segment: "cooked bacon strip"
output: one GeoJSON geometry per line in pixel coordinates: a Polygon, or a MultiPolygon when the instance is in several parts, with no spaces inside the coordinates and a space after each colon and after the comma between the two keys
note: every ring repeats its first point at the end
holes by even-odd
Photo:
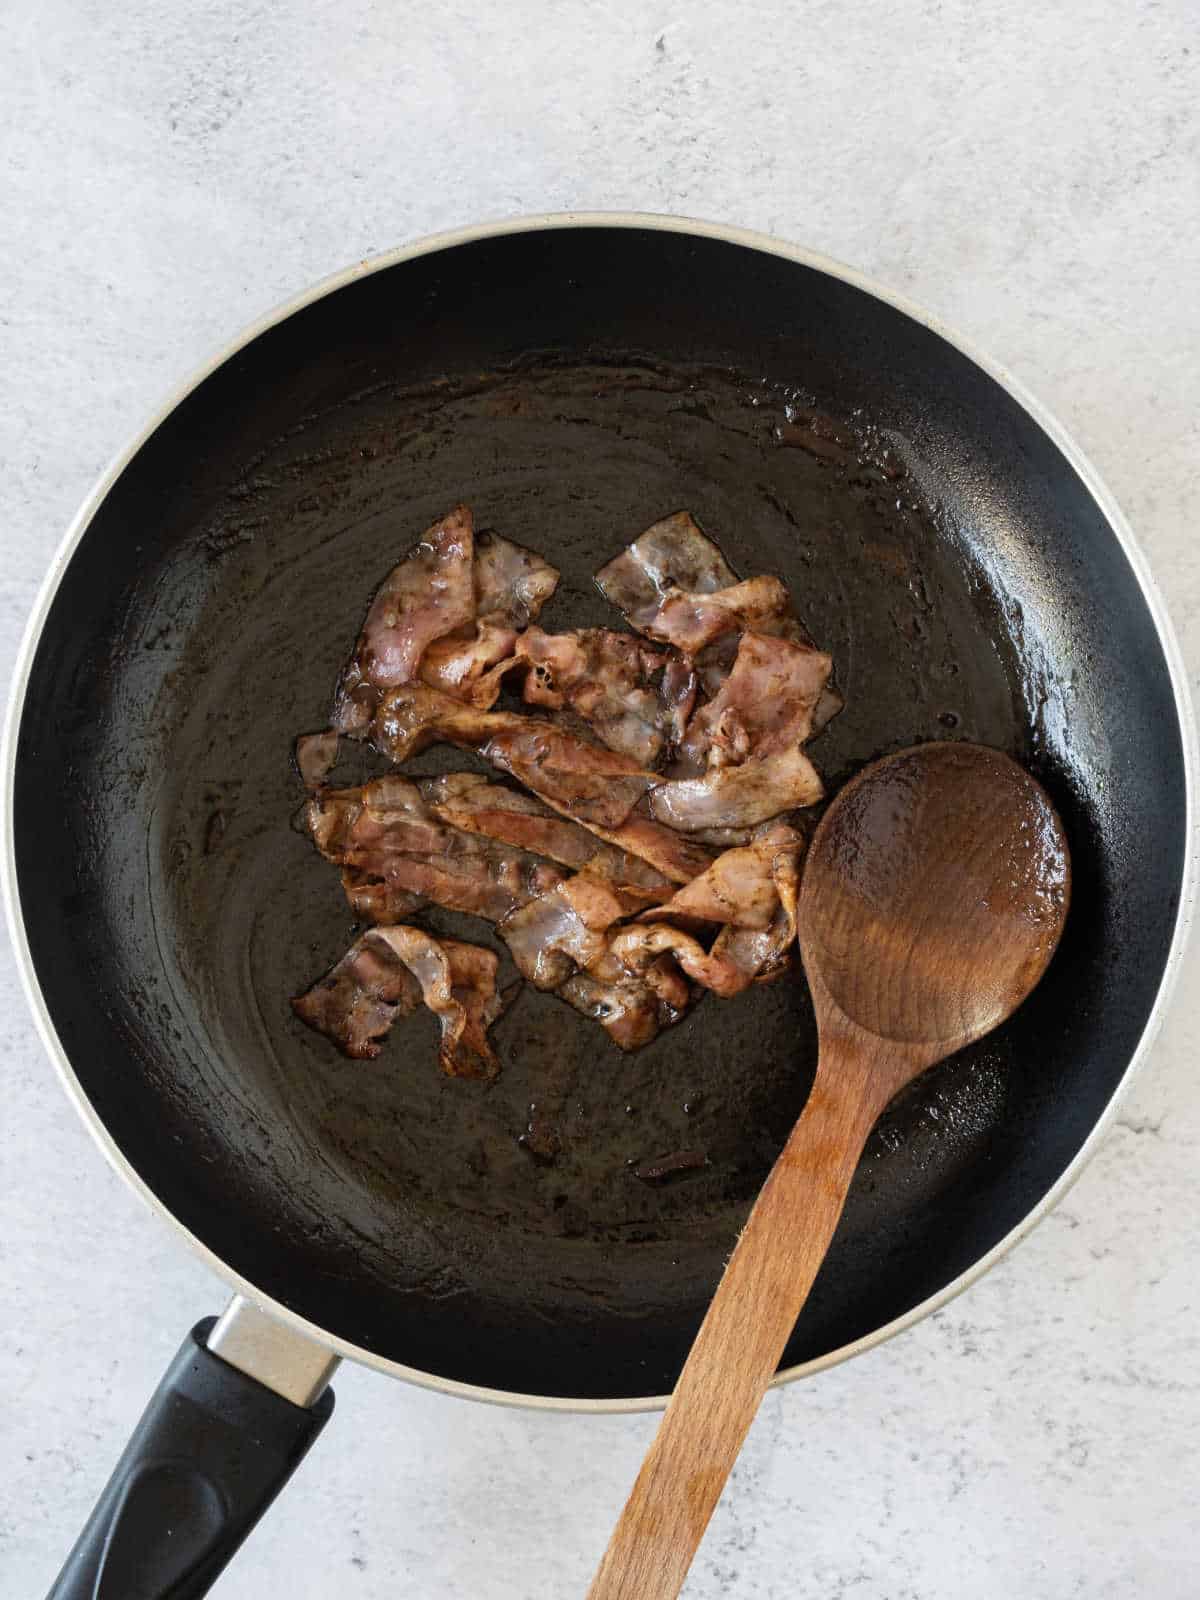
{"type": "Polygon", "coordinates": [[[490,709],[499,695],[504,675],[515,666],[514,651],[518,636],[517,631],[501,619],[481,618],[467,637],[455,634],[431,642],[423,652],[419,675],[423,682],[480,710],[490,709]]]}
{"type": "Polygon", "coordinates": [[[416,678],[421,656],[429,643],[471,623],[475,614],[473,567],[474,544],[472,515],[468,508],[460,505],[433,526],[390,573],[373,598],[352,655],[344,669],[335,694],[332,726],[336,731],[360,736],[366,732],[382,693],[416,678]]]}
{"type": "Polygon", "coordinates": [[[361,1059],[378,1057],[383,1040],[396,1018],[412,1011],[421,1000],[438,1016],[442,1031],[438,1062],[449,1076],[492,1078],[499,1072],[499,1063],[487,1038],[487,1029],[505,1007],[495,985],[498,957],[491,951],[450,939],[439,939],[409,926],[368,929],[327,976],[291,1003],[297,1014],[310,1026],[328,1035],[347,1055],[361,1059]]]}
{"type": "MultiPolygon", "coordinates": [[[[791,600],[782,584],[774,577],[758,577],[739,583],[732,569],[687,513],[681,512],[656,524],[597,574],[596,582],[608,599],[623,611],[630,625],[654,638],[664,640],[693,655],[700,685],[710,700],[716,698],[733,664],[739,631],[749,629],[812,648],[814,642],[792,612],[791,600]]],[[[811,734],[819,732],[844,703],[836,688],[827,682],[813,710],[811,734]]]]}
{"type": "MultiPolygon", "coordinates": [[[[647,967],[641,978],[656,995],[660,1003],[660,1026],[678,1020],[694,997],[694,992],[671,954],[666,953],[647,967]],[[664,1019],[662,1007],[668,1007],[669,1017],[664,1019]]],[[[611,962],[611,953],[606,961],[611,962]]]]}
{"type": "Polygon", "coordinates": [[[614,924],[644,905],[644,896],[612,886],[584,871],[564,880],[506,918],[497,930],[508,946],[518,969],[539,989],[559,988],[575,967],[587,968],[595,964],[608,950],[607,932],[614,924]]]}
{"type": "Polygon", "coordinates": [[[321,786],[337,762],[339,749],[339,734],[331,729],[319,733],[303,735],[296,740],[294,753],[297,767],[305,787],[311,790],[321,786]]]}
{"type": "Polygon", "coordinates": [[[309,990],[291,1001],[294,1011],[310,1027],[331,1037],[345,1055],[358,1060],[378,1057],[383,1041],[396,1018],[414,1011],[421,1001],[421,986],[392,948],[371,929],[360,937],[334,967],[309,990]]]}
{"type": "Polygon", "coordinates": [[[673,891],[673,880],[637,855],[608,844],[583,826],[564,818],[536,798],[474,773],[457,773],[419,781],[419,787],[431,810],[440,818],[458,828],[510,844],[565,865],[620,884],[638,887],[664,899],[673,891]]]}
{"type": "Polygon", "coordinates": [[[463,770],[415,780],[428,807],[440,811],[449,807],[466,809],[478,806],[546,816],[556,815],[535,797],[494,779],[487,773],[463,770]]]}
{"type": "Polygon", "coordinates": [[[690,657],[674,654],[669,658],[661,680],[659,691],[664,710],[666,735],[673,744],[682,737],[695,705],[698,687],[696,673],[690,657]]]}
{"type": "Polygon", "coordinates": [[[616,753],[605,751],[544,720],[507,713],[478,713],[424,686],[415,686],[387,697],[376,721],[375,739],[380,750],[399,763],[439,739],[477,750],[498,769],[520,779],[555,811],[579,823],[606,843],[641,859],[674,882],[685,883],[711,864],[712,853],[652,819],[633,811],[613,825],[605,820],[625,810],[630,791],[640,794],[659,780],[616,753]]]}
{"type": "Polygon", "coordinates": [[[556,590],[560,573],[536,553],[503,538],[493,531],[481,531],[475,541],[474,584],[476,613],[479,618],[503,623],[516,630],[523,629],[540,614],[541,609],[556,590]]]}
{"type": "Polygon", "coordinates": [[[744,975],[743,988],[754,982],[768,982],[780,976],[786,970],[787,926],[782,913],[777,912],[775,921],[767,931],[727,926],[713,945],[711,955],[726,966],[735,968],[744,975]]]}
{"type": "Polygon", "coordinates": [[[540,556],[487,530],[475,536],[473,578],[475,624],[429,643],[421,655],[420,680],[481,710],[491,709],[500,692],[504,675],[513,667],[518,635],[539,613],[558,585],[559,573],[540,556]]]}
{"type": "Polygon", "coordinates": [[[439,1061],[444,1071],[451,1076],[492,1079],[500,1072],[500,1063],[487,1036],[488,1030],[516,996],[520,984],[515,984],[502,994],[496,991],[496,978],[499,958],[491,951],[479,946],[450,939],[441,939],[439,943],[448,960],[451,1004],[443,1010],[433,1004],[429,989],[424,993],[425,1003],[439,1014],[442,1030],[439,1061]]]}
{"type": "Polygon", "coordinates": [[[419,683],[392,690],[382,701],[375,720],[374,739],[379,750],[398,764],[436,741],[478,751],[490,764],[518,779],[545,800],[578,821],[618,828],[636,803],[657,780],[621,754],[593,745],[549,721],[506,712],[479,712],[419,683]]]}
{"type": "Polygon", "coordinates": [[[591,725],[606,745],[650,767],[668,742],[680,741],[695,699],[696,679],[689,662],[676,655],[652,648],[636,636],[605,629],[582,629],[553,635],[531,626],[516,641],[517,660],[528,665],[524,686],[525,702],[557,709],[568,706],[591,725]]]}
{"type": "MultiPolygon", "coordinates": [[[[695,660],[699,689],[708,700],[716,699],[734,664],[740,639],[736,633],[724,634],[696,655],[695,660]]],[[[760,623],[758,632],[764,631],[760,623]]]]}
{"type": "Polygon", "coordinates": [[[680,890],[667,902],[641,913],[640,921],[677,920],[723,923],[750,929],[764,930],[770,927],[780,904],[777,882],[777,859],[782,851],[797,855],[803,846],[803,836],[787,824],[771,824],[748,846],[729,849],[718,856],[709,869],[680,890]]]}
{"type": "Polygon", "coordinates": [[[624,614],[631,626],[640,630],[655,617],[666,595],[675,590],[701,595],[734,586],[737,580],[715,544],[705,536],[689,513],[682,511],[658,521],[597,573],[595,580],[603,595],[624,614]]]}
{"type": "MultiPolygon", "coordinates": [[[[709,701],[717,699],[734,665],[740,641],[737,635],[731,633],[720,637],[698,654],[695,664],[700,687],[709,701]]],[[[815,644],[807,630],[788,610],[788,614],[774,618],[762,618],[755,624],[754,633],[783,639],[803,649],[816,650],[815,644]]],[[[844,699],[830,678],[825,684],[813,709],[811,727],[808,737],[815,737],[844,706],[844,699]]]]}
{"type": "Polygon", "coordinates": [[[576,969],[575,951],[579,938],[587,935],[572,910],[551,891],[515,911],[499,928],[519,971],[536,987],[544,990],[557,989],[576,969]]]}
{"type": "Polygon", "coordinates": [[[617,828],[607,829],[581,817],[582,824],[601,839],[625,852],[639,857],[673,882],[685,884],[711,864],[714,855],[704,845],[641,813],[640,809],[634,812],[617,828]]]}
{"type": "Polygon", "coordinates": [[[831,680],[826,685],[814,710],[810,737],[816,737],[834,717],[838,715],[845,707],[845,697],[831,680]]]}
{"type": "Polygon", "coordinates": [[[652,638],[673,644],[691,656],[723,635],[757,625],[763,620],[790,615],[791,601],[785,586],[774,576],[758,576],[739,583],[715,545],[700,530],[688,513],[681,512],[656,524],[596,574],[596,582],[607,598],[621,609],[631,626],[652,638]]]}
{"type": "Polygon", "coordinates": [[[533,792],[578,821],[617,829],[656,779],[632,760],[591,744],[550,723],[513,716],[509,725],[489,737],[480,752],[492,765],[525,783],[533,792]]]}
{"type": "Polygon", "coordinates": [[[802,743],[812,734],[813,714],[828,681],[833,662],[827,654],[784,638],[748,632],[742,634],[735,661],[716,696],[693,713],[679,751],[679,764],[694,771],[739,764],[752,755],[766,755],[791,743],[802,743]]]}
{"type": "Polygon", "coordinates": [[[665,954],[670,954],[687,977],[725,998],[738,994],[750,984],[752,978],[721,952],[707,953],[696,939],[680,929],[659,923],[649,925],[624,928],[613,937],[609,946],[610,954],[635,976],[642,976],[652,964],[665,954]]]}
{"type": "MultiPolygon", "coordinates": [[[[555,868],[519,852],[496,846],[489,841],[475,840],[480,848],[468,854],[441,858],[399,854],[387,854],[380,863],[379,874],[389,891],[402,891],[445,908],[497,922],[550,887],[559,876],[555,868]]],[[[357,909],[364,905],[362,897],[354,900],[357,909]]]]}
{"type": "Polygon", "coordinates": [[[662,1029],[680,1020],[690,999],[690,990],[670,960],[651,963],[639,979],[608,952],[588,971],[575,972],[557,991],[561,998],[582,1014],[598,1021],[619,1047],[630,1052],[650,1043],[662,1029]]]}
{"type": "Polygon", "coordinates": [[[599,1022],[616,1044],[626,1051],[637,1050],[652,1041],[661,1029],[659,1000],[648,986],[633,979],[622,968],[622,975],[614,979],[602,978],[593,973],[577,972],[558,989],[559,995],[579,1013],[599,1022]]]}
{"type": "Polygon", "coordinates": [[[694,655],[725,634],[755,628],[790,611],[790,598],[782,580],[770,575],[760,575],[707,595],[670,590],[653,618],[642,624],[642,630],[651,638],[672,644],[689,655],[694,655]]]}
{"type": "Polygon", "coordinates": [[[797,849],[780,849],[773,858],[772,868],[779,904],[771,925],[764,931],[729,926],[723,929],[710,952],[713,956],[736,967],[758,982],[771,981],[787,970],[790,954],[795,942],[801,851],[797,849]]]}
{"type": "Polygon", "coordinates": [[[309,830],[321,854],[344,869],[343,886],[357,915],[392,922],[406,916],[421,900],[497,922],[562,879],[558,869],[528,852],[453,827],[431,813],[416,785],[393,775],[356,789],[320,792],[311,799],[305,812],[309,830]]]}
{"type": "Polygon", "coordinates": [[[343,891],[357,921],[382,925],[401,923],[430,902],[423,894],[402,888],[366,870],[347,868],[340,873],[343,891]]]}
{"type": "MultiPolygon", "coordinates": [[[[688,838],[642,814],[640,809],[633,812],[619,828],[608,829],[580,817],[578,825],[616,852],[616,859],[595,856],[589,860],[567,860],[567,848],[560,855],[557,841],[552,845],[553,835],[536,833],[537,824],[529,819],[528,843],[521,833],[525,819],[517,817],[506,820],[494,818],[478,830],[510,841],[570,865],[578,865],[617,882],[646,889],[668,889],[674,883],[685,884],[709,867],[715,855],[705,847],[704,835],[688,838]],[[639,865],[642,871],[630,870],[628,863],[639,865]]],[[[567,805],[548,803],[546,808],[569,820],[572,815],[567,805]]],[[[748,828],[738,832],[748,840],[754,830],[748,828]]]]}
{"type": "Polygon", "coordinates": [[[582,871],[507,918],[500,930],[521,973],[541,989],[554,989],[576,1009],[600,1021],[617,1044],[626,1049],[637,1049],[684,1014],[692,993],[670,954],[646,961],[636,973],[613,953],[613,927],[637,906],[628,889],[618,890],[582,871]]]}
{"type": "Polygon", "coordinates": [[[785,811],[817,802],[824,792],[817,770],[796,745],[775,753],[750,759],[739,765],[711,769],[704,777],[666,781],[654,789],[649,799],[650,812],[659,822],[687,833],[718,827],[743,827],[765,821],[785,811]]]}
{"type": "MultiPolygon", "coordinates": [[[[702,837],[688,838],[642,814],[639,810],[632,813],[618,828],[609,829],[582,818],[578,819],[585,830],[614,849],[623,861],[638,857],[645,872],[639,876],[619,870],[599,870],[601,875],[637,887],[659,889],[661,880],[665,880],[664,889],[675,883],[684,884],[705,870],[715,857],[705,846],[702,837]]],[[[572,815],[567,806],[550,802],[551,808],[566,818],[572,815]]],[[[552,849],[539,850],[555,859],[561,859],[552,849]]],[[[753,830],[743,830],[748,839],[753,830]]],[[[579,863],[587,866],[592,871],[592,863],[579,863]]]]}
{"type": "MultiPolygon", "coordinates": [[[[752,843],[756,830],[752,825],[743,827],[718,827],[699,829],[688,836],[691,840],[712,848],[718,853],[729,849],[743,847],[752,843]]],[[[672,777],[693,775],[672,770],[668,776],[672,777]]],[[[787,820],[786,815],[780,820],[787,820]]]]}
{"type": "Polygon", "coordinates": [[[430,814],[415,784],[398,776],[388,775],[361,786],[323,791],[310,797],[303,814],[306,826],[319,852],[339,865],[357,865],[348,857],[376,846],[425,854],[443,849],[448,836],[444,824],[430,814]]]}

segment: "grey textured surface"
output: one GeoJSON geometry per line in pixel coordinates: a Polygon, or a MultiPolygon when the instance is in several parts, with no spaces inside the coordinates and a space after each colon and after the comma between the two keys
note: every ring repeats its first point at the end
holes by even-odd
{"type": "MultiPolygon", "coordinates": [[[[184,374],[237,327],[331,268],[427,231],[514,212],[606,206],[682,212],[762,227],[849,261],[928,305],[1019,373],[1074,431],[1117,493],[1160,576],[1192,670],[1200,663],[1200,378],[1200,44],[1194,0],[1029,8],[960,4],[642,4],[347,4],[9,0],[0,65],[0,372],[0,653],[7,674],[33,594],[68,518],[103,464],[184,374]]],[[[1195,1298],[1200,1019],[1192,960],[1161,1041],[1104,1150],[1062,1208],[965,1298],[888,1347],[769,1399],[700,1557],[688,1594],[860,1600],[1193,1596],[1200,1587],[1200,1353],[1195,1298]]],[[[108,1172],[53,1082],[6,955],[0,973],[3,1231],[0,1235],[0,1590],[13,1597],[43,1593],[161,1367],[195,1317],[220,1308],[221,1289],[108,1172]]],[[[592,1419],[487,1410],[343,1369],[336,1423],[218,1590],[228,1600],[261,1595],[556,1597],[580,1594],[654,1425],[652,1417],[592,1419]]]]}

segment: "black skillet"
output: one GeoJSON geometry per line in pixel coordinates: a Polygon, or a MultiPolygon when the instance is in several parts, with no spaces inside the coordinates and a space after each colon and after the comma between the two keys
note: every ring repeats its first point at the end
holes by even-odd
{"type": "Polygon", "coordinates": [[[550,996],[526,992],[495,1031],[505,1072],[494,1086],[447,1080],[436,1071],[430,1018],[406,1021],[376,1064],[349,1063],[293,1017],[287,1001],[338,957],[352,935],[336,876],[288,824],[301,796],[288,756],[295,733],[324,726],[332,684],[372,588],[422,528],[456,501],[563,568],[546,627],[610,621],[590,573],[653,519],[688,507],[742,575],[779,572],[816,640],[833,653],[847,708],[810,750],[832,790],[876,754],[928,739],[965,738],[1011,751],[1044,781],[1065,819],[1076,869],[1075,903],[1058,959],[1032,999],[1002,1031],[919,1081],[873,1135],[830,1256],[788,1348],[783,1376],[843,1357],[939,1305],[1034,1220],[1074,1176],[1155,1021],[1186,920],[1191,734],[1171,635],[1127,531],[1077,452],[1006,383],[921,318],[839,270],[769,241],[693,224],[595,217],[511,225],[441,239],[344,275],[240,342],[180,399],[104,483],[73,529],[39,608],[16,683],[8,753],[12,790],[9,901],[36,1013],[75,1099],[112,1159],[268,1317],[240,1305],[211,1354],[204,1327],[187,1342],[54,1593],[154,1596],[202,1594],[321,1426],[330,1349],[442,1388],[588,1409],[645,1406],[670,1388],[746,1210],[806,1095],[816,1055],[811,1007],[800,978],[706,1005],[632,1057],[550,996]],[[707,1165],[655,1184],[631,1168],[685,1148],[707,1165]],[[532,1119],[562,1146],[545,1162],[521,1138],[532,1119]]]}

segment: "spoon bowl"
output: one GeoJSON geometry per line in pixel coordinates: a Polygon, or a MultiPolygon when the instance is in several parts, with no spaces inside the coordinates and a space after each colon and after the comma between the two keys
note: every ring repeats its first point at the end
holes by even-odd
{"type": "Polygon", "coordinates": [[[993,750],[970,744],[939,743],[917,746],[871,764],[839,793],[815,834],[807,859],[799,909],[799,939],[810,984],[817,974],[830,999],[848,1020],[881,1039],[939,1047],[939,1058],[982,1036],[1005,1020],[1039,981],[1059,940],[1070,892],[1069,855],[1060,820],[1043,788],[1013,760],[993,750]]]}

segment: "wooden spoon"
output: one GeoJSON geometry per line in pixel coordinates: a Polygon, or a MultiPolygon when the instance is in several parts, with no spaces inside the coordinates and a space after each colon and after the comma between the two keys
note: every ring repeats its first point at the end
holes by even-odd
{"type": "Polygon", "coordinates": [[[799,902],[799,940],[819,1029],[819,1060],[811,1097],[767,1179],[734,1250],[589,1592],[589,1600],[672,1600],[676,1596],[830,1243],[866,1138],[889,1100],[926,1068],[1001,1024],[1036,985],[1055,950],[1066,915],[1070,888],[1069,854],[1059,819],[1043,789],[1017,763],[994,751],[965,743],[921,745],[876,762],[845,787],[828,809],[811,843],[799,902]]]}

